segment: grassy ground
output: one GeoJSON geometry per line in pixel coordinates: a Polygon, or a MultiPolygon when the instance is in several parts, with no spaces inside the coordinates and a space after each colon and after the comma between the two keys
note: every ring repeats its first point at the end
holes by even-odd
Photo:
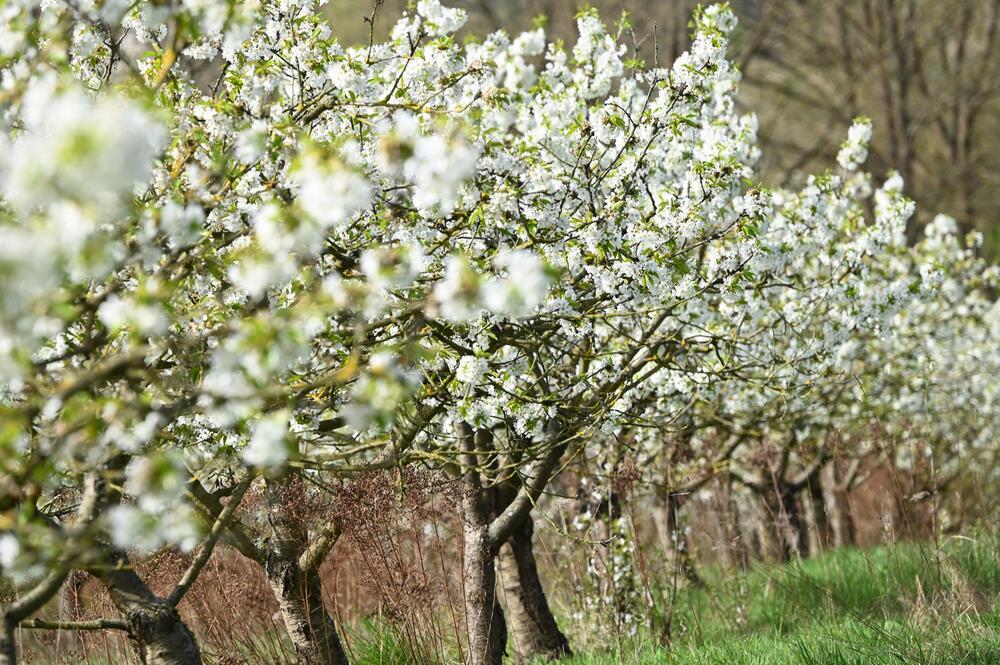
{"type": "Polygon", "coordinates": [[[1000,608],[995,607],[1000,588],[1000,541],[994,535],[972,539],[955,539],[938,548],[910,544],[871,550],[842,550],[799,564],[780,567],[761,566],[743,576],[711,573],[704,588],[681,593],[676,606],[671,649],[655,647],[640,637],[631,649],[588,653],[567,661],[567,665],[627,664],[838,665],[864,665],[876,663],[943,665],[1000,663],[1000,608]]]}
{"type": "MultiPolygon", "coordinates": [[[[680,590],[675,599],[669,648],[659,645],[642,629],[632,638],[615,640],[598,628],[598,616],[576,623],[564,618],[559,622],[580,653],[562,665],[863,665],[876,664],[977,665],[1000,664],[1000,535],[952,539],[941,546],[906,544],[867,550],[846,549],[788,566],[759,565],[749,571],[703,571],[704,587],[680,590]]],[[[415,655],[412,642],[386,625],[370,621],[351,624],[345,631],[355,665],[447,664],[459,661],[452,639],[428,640],[422,634],[417,640],[438,645],[415,655]]],[[[207,664],[253,663],[288,664],[295,662],[280,632],[268,630],[248,639],[236,636],[226,645],[204,645],[207,664]]],[[[89,665],[131,662],[122,652],[85,661],[89,665]]],[[[560,585],[553,584],[557,603],[560,585]]]]}

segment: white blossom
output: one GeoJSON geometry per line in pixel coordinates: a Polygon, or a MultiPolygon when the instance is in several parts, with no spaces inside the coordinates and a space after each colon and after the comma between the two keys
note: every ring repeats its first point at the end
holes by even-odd
{"type": "Polygon", "coordinates": [[[248,464],[266,469],[276,469],[282,466],[289,458],[290,454],[288,413],[278,412],[262,418],[254,424],[249,442],[242,454],[244,461],[248,464]]]}
{"type": "Polygon", "coordinates": [[[841,167],[847,171],[854,171],[865,161],[868,155],[868,147],[872,134],[872,126],[870,120],[858,117],[852,125],[848,133],[848,137],[841,147],[836,158],[841,167]]]}

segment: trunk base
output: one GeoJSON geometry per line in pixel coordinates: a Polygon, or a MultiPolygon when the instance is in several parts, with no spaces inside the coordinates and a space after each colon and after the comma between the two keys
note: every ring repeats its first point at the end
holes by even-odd
{"type": "Polygon", "coordinates": [[[279,560],[268,561],[266,568],[268,581],[279,604],[281,615],[295,651],[298,665],[348,665],[348,659],[337,633],[335,622],[323,606],[321,584],[317,573],[302,572],[295,561],[279,560]]]}
{"type": "Polygon", "coordinates": [[[124,554],[118,553],[113,560],[118,569],[103,573],[100,578],[107,587],[113,603],[129,625],[129,634],[141,663],[145,665],[203,665],[199,649],[193,634],[181,619],[175,608],[151,592],[143,580],[129,567],[129,563],[124,554]]]}
{"type": "Polygon", "coordinates": [[[515,658],[518,665],[537,660],[552,660],[571,655],[571,651],[567,638],[559,629],[551,610],[539,575],[532,545],[533,523],[530,516],[521,528],[515,531],[508,542],[502,546],[497,559],[502,582],[503,594],[514,644],[515,658]]]}
{"type": "Polygon", "coordinates": [[[490,547],[487,527],[466,525],[464,541],[464,577],[466,617],[469,642],[467,660],[468,665],[502,665],[507,639],[506,621],[496,595],[495,551],[490,547]]]}
{"type": "Polygon", "coordinates": [[[16,630],[14,622],[4,615],[0,615],[0,665],[17,665],[17,661],[15,635],[16,630]]]}

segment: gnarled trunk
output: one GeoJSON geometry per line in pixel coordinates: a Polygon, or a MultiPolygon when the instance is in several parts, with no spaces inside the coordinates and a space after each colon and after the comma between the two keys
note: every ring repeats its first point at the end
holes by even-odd
{"type": "MultiPolygon", "coordinates": [[[[129,636],[142,665],[201,665],[202,661],[194,635],[182,621],[174,605],[154,594],[134,570],[126,552],[107,544],[102,554],[108,566],[89,571],[104,583],[113,603],[128,625],[129,636]]],[[[122,453],[105,463],[105,477],[95,477],[93,491],[98,504],[106,505],[120,502],[124,470],[131,457],[122,453]]]]}
{"type": "Polygon", "coordinates": [[[501,665],[505,652],[507,629],[502,609],[498,601],[496,586],[496,566],[499,550],[530,517],[530,510],[553,475],[567,444],[563,441],[552,446],[512,497],[501,499],[502,487],[484,484],[482,470],[494,468],[495,454],[492,433],[488,430],[473,431],[467,423],[459,423],[457,427],[460,442],[463,492],[462,499],[463,541],[463,593],[465,602],[468,643],[467,662],[471,665],[501,665]]]}
{"type": "Polygon", "coordinates": [[[130,566],[126,554],[116,551],[113,558],[114,568],[99,572],[98,576],[105,585],[115,606],[128,624],[130,638],[143,665],[201,665],[202,661],[194,635],[181,619],[176,609],[165,600],[156,596],[130,566]]]}
{"type": "Polygon", "coordinates": [[[310,547],[309,529],[302,516],[296,512],[296,503],[300,501],[301,483],[292,478],[279,481],[269,481],[266,490],[271,531],[270,549],[264,555],[263,563],[268,581],[278,603],[287,633],[293,645],[298,665],[347,665],[348,659],[336,629],[335,621],[323,604],[319,567],[335,543],[339,532],[334,528],[324,528],[321,535],[313,539],[310,547]]]}
{"type": "Polygon", "coordinates": [[[458,430],[463,468],[462,520],[463,524],[463,589],[468,646],[467,665],[501,665],[506,647],[507,633],[505,619],[497,598],[495,565],[499,547],[490,535],[490,519],[495,511],[497,498],[495,488],[484,488],[479,469],[479,452],[488,453],[492,440],[492,434],[482,429],[477,435],[466,423],[459,423],[458,430]]]}
{"type": "Polygon", "coordinates": [[[299,567],[297,559],[274,556],[267,561],[265,568],[268,582],[279,604],[280,612],[297,658],[298,665],[348,665],[348,659],[339,638],[334,621],[323,605],[321,582],[317,571],[304,571],[299,567]]]}
{"type": "Polygon", "coordinates": [[[0,617],[0,665],[16,665],[16,622],[5,614],[0,617]]]}
{"type": "Polygon", "coordinates": [[[496,552],[491,545],[487,526],[484,521],[471,518],[467,514],[464,527],[464,547],[463,580],[468,638],[467,665],[502,665],[507,637],[506,621],[496,595],[496,575],[495,568],[496,552]]]}
{"type": "Polygon", "coordinates": [[[519,664],[542,659],[549,661],[572,654],[567,639],[559,629],[550,608],[539,576],[532,543],[533,521],[529,516],[520,528],[515,530],[508,541],[501,547],[498,557],[504,599],[509,620],[509,627],[513,637],[515,658],[519,664]]]}

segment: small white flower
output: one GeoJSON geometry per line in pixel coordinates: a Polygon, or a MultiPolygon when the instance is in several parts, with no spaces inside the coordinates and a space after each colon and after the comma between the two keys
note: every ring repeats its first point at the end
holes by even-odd
{"type": "Polygon", "coordinates": [[[255,423],[248,446],[244,449],[242,457],[247,464],[267,469],[276,469],[280,467],[289,459],[290,449],[288,437],[289,429],[288,412],[280,411],[264,417],[255,423]]]}
{"type": "Polygon", "coordinates": [[[489,366],[487,359],[473,356],[463,356],[459,362],[455,375],[456,380],[463,384],[467,384],[474,387],[479,383],[489,366]]]}
{"type": "Polygon", "coordinates": [[[110,330],[118,330],[124,328],[133,328],[142,335],[155,335],[164,332],[168,326],[169,322],[161,307],[155,304],[139,303],[112,294],[98,309],[98,316],[103,324],[110,330]]]}
{"type": "Polygon", "coordinates": [[[162,231],[166,234],[171,248],[185,247],[194,244],[200,236],[204,228],[205,216],[204,210],[200,206],[193,204],[185,206],[170,201],[163,208],[161,212],[160,224],[162,231]]]}
{"type": "Polygon", "coordinates": [[[133,549],[143,552],[151,552],[156,550],[163,542],[158,533],[155,520],[134,505],[120,504],[111,507],[107,512],[107,516],[111,538],[114,545],[124,550],[133,549]]]}
{"type": "Polygon", "coordinates": [[[370,203],[372,195],[371,185],[364,177],[352,169],[338,162],[322,162],[314,151],[308,151],[304,157],[301,165],[290,177],[299,187],[298,202],[302,209],[314,221],[324,228],[341,228],[348,223],[353,216],[370,203]]]}
{"type": "Polygon", "coordinates": [[[444,279],[436,284],[433,291],[433,296],[440,314],[443,318],[459,321],[472,319],[482,311],[482,307],[479,301],[480,292],[479,277],[466,259],[458,256],[451,256],[446,260],[444,279]]]}
{"type": "Polygon", "coordinates": [[[417,4],[417,12],[424,20],[426,25],[430,27],[430,36],[439,36],[455,33],[466,21],[466,14],[463,10],[455,8],[449,8],[442,6],[438,0],[420,0],[417,4]]]}
{"type": "Polygon", "coordinates": [[[543,302],[550,289],[551,280],[546,272],[544,262],[535,254],[525,250],[506,252],[493,262],[507,273],[507,277],[487,281],[482,287],[485,306],[492,311],[517,317],[527,316],[543,302]]]}
{"type": "Polygon", "coordinates": [[[0,569],[11,569],[15,567],[16,560],[20,553],[20,544],[16,536],[11,533],[4,533],[0,535],[0,569]]]}
{"type": "Polygon", "coordinates": [[[848,171],[856,171],[868,156],[868,147],[872,134],[872,126],[871,121],[865,118],[857,118],[849,131],[847,139],[843,144],[837,156],[837,160],[841,167],[848,171]]]}

